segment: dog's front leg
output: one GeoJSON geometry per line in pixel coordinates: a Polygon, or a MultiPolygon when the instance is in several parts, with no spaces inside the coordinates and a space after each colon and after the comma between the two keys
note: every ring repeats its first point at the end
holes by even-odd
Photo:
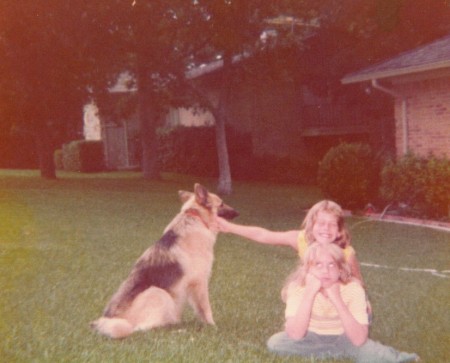
{"type": "Polygon", "coordinates": [[[212,314],[212,310],[210,304],[208,288],[208,282],[197,282],[191,285],[189,300],[189,302],[199,318],[204,322],[208,324],[215,325],[215,323],[212,314]]]}

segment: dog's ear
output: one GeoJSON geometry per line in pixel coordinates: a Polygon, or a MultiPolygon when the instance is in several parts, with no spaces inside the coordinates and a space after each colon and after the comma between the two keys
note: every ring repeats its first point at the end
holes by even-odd
{"type": "Polygon", "coordinates": [[[194,191],[197,203],[206,207],[208,206],[208,191],[205,187],[198,183],[197,182],[194,186],[194,191]]]}
{"type": "Polygon", "coordinates": [[[185,203],[193,194],[192,192],[181,190],[178,191],[179,197],[182,203],[185,203]]]}

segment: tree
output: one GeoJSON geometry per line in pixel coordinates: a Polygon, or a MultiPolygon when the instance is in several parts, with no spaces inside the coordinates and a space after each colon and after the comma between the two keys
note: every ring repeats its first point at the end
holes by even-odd
{"type": "MultiPolygon", "coordinates": [[[[116,42],[115,49],[105,51],[116,64],[116,68],[112,73],[110,68],[105,71],[113,80],[122,72],[127,71],[135,81],[137,88],[137,98],[141,140],[142,144],[142,169],[144,178],[153,179],[159,178],[159,169],[157,153],[157,142],[156,131],[163,114],[171,104],[177,103],[174,89],[180,88],[190,51],[197,43],[196,38],[192,34],[198,21],[196,11],[195,1],[176,0],[164,1],[141,0],[129,1],[118,0],[112,1],[104,0],[99,11],[109,22],[102,22],[103,32],[107,31],[116,42]]],[[[98,93],[104,92],[100,84],[98,93]]]]}
{"type": "MultiPolygon", "coordinates": [[[[221,71],[222,76],[219,85],[219,95],[217,103],[210,99],[208,95],[199,90],[202,100],[214,116],[216,124],[216,142],[219,167],[218,192],[222,194],[230,194],[232,190],[231,172],[229,162],[226,138],[225,127],[227,115],[227,108],[232,77],[231,72],[232,59],[234,55],[242,54],[245,45],[248,41],[251,32],[248,24],[252,14],[257,11],[251,6],[253,2],[231,1],[226,1],[217,0],[213,1],[198,1],[199,11],[204,14],[203,22],[198,25],[204,29],[200,34],[204,45],[199,51],[199,53],[204,53],[212,59],[218,55],[221,56],[223,64],[221,71]]],[[[255,41],[254,36],[252,41],[255,41]]]]}
{"type": "MultiPolygon", "coordinates": [[[[134,77],[138,86],[138,98],[143,154],[142,164],[144,178],[155,178],[159,176],[156,151],[156,130],[160,116],[169,104],[180,105],[177,92],[188,93],[182,82],[188,64],[211,60],[220,55],[223,62],[222,77],[217,85],[220,90],[219,102],[215,103],[204,93],[199,99],[182,100],[185,105],[200,103],[209,108],[216,118],[218,155],[220,175],[218,189],[225,194],[232,190],[225,131],[225,125],[228,112],[228,96],[235,77],[236,68],[232,61],[237,56],[257,56],[261,50],[267,50],[269,44],[289,53],[293,49],[304,49],[302,62],[311,66],[304,72],[297,66],[298,74],[294,75],[299,80],[314,74],[338,80],[343,73],[381,58],[401,48],[431,40],[449,30],[448,1],[438,0],[431,4],[424,0],[414,0],[414,7],[402,0],[279,0],[275,1],[255,0],[171,0],[165,1],[143,0],[99,0],[94,2],[75,0],[45,0],[37,1],[3,2],[0,6],[0,80],[2,127],[19,125],[35,136],[40,162],[41,176],[54,178],[53,149],[63,137],[53,140],[51,130],[63,134],[69,125],[79,124],[83,104],[93,95],[105,94],[108,86],[116,80],[118,74],[127,69],[134,77]],[[269,26],[267,20],[280,14],[290,15],[279,22],[277,41],[273,43],[260,41],[261,32],[269,26]],[[305,48],[299,48],[305,41],[302,22],[315,18],[321,26],[309,34],[305,48]],[[433,19],[432,25],[425,19],[433,19]]],[[[284,67],[285,59],[272,55],[271,60],[275,66],[284,67]]]]}
{"type": "MultiPolygon", "coordinates": [[[[126,56],[127,68],[137,79],[139,112],[143,155],[142,165],[144,177],[157,178],[159,174],[156,151],[156,130],[158,118],[168,105],[200,106],[208,108],[216,119],[216,139],[219,168],[218,192],[228,195],[232,190],[231,172],[229,163],[225,130],[229,109],[229,95],[234,81],[238,83],[233,60],[237,57],[244,59],[248,56],[253,56],[268,46],[260,38],[263,30],[268,26],[267,19],[286,10],[308,18],[309,14],[305,12],[304,1],[290,0],[269,2],[264,0],[174,0],[163,2],[147,0],[136,0],[130,3],[117,0],[110,8],[109,16],[115,26],[110,26],[126,56]],[[220,79],[217,83],[219,97],[216,101],[201,89],[195,87],[195,82],[183,82],[187,66],[217,59],[219,55],[223,63],[220,79]],[[191,86],[195,88],[194,97],[178,97],[177,93],[188,93],[191,86]]],[[[292,38],[300,33],[290,31],[286,33],[292,38]]]]}
{"type": "Polygon", "coordinates": [[[204,28],[201,32],[197,32],[196,36],[200,35],[204,46],[197,52],[202,55],[207,54],[211,59],[219,54],[222,61],[221,76],[216,85],[219,89],[218,100],[213,100],[200,89],[196,88],[201,97],[201,102],[213,113],[216,123],[216,139],[219,168],[218,193],[230,194],[232,190],[232,183],[227,146],[225,128],[229,111],[229,96],[234,82],[239,82],[233,64],[236,58],[244,59],[248,56],[254,56],[266,46],[259,37],[267,26],[266,19],[280,11],[280,2],[269,2],[261,0],[204,0],[198,0],[196,4],[204,16],[204,20],[199,26],[204,28]]]}
{"type": "Polygon", "coordinates": [[[155,146],[155,122],[158,108],[162,103],[159,97],[166,81],[184,69],[179,62],[181,53],[177,46],[180,30],[184,30],[187,24],[181,21],[190,13],[183,10],[192,3],[184,1],[135,1],[109,0],[90,2],[76,0],[60,1],[46,0],[42,1],[2,2],[0,10],[1,15],[0,32],[0,49],[2,56],[0,60],[2,103],[0,112],[7,118],[1,121],[6,127],[16,125],[34,135],[39,156],[41,175],[47,178],[55,178],[53,154],[56,143],[52,138],[54,132],[63,133],[68,124],[79,124],[83,105],[92,97],[104,95],[119,73],[130,69],[139,84],[140,114],[144,154],[143,159],[144,177],[157,177],[155,146]]]}
{"type": "Polygon", "coordinates": [[[220,170],[219,176],[218,191],[224,194],[231,193],[231,175],[228,157],[225,129],[227,114],[228,96],[233,79],[232,70],[232,58],[257,49],[259,37],[264,26],[264,21],[275,7],[263,0],[244,1],[240,0],[187,1],[175,0],[163,2],[144,0],[136,0],[131,4],[118,1],[109,7],[109,15],[114,25],[112,29],[126,56],[127,69],[135,76],[138,88],[138,98],[143,154],[142,167],[145,178],[157,178],[159,174],[156,153],[156,130],[158,118],[168,104],[176,105],[179,100],[176,96],[174,88],[187,92],[188,83],[183,83],[185,68],[191,63],[216,59],[217,55],[222,56],[223,64],[219,86],[219,100],[216,104],[206,95],[197,91],[197,95],[202,94],[200,98],[182,97],[181,104],[188,106],[194,104],[203,104],[215,115],[216,123],[217,150],[220,170]]]}
{"type": "Polygon", "coordinates": [[[437,0],[433,1],[421,0],[406,1],[402,0],[323,0],[316,3],[321,25],[316,31],[314,37],[309,38],[305,44],[305,53],[303,58],[316,76],[321,74],[326,78],[338,80],[346,73],[352,72],[428,42],[447,34],[450,30],[450,3],[446,0],[437,0]]]}
{"type": "Polygon", "coordinates": [[[144,178],[155,179],[159,177],[159,170],[157,160],[157,143],[156,132],[158,116],[162,113],[167,103],[164,98],[170,85],[180,77],[184,69],[184,45],[181,40],[186,31],[190,27],[189,2],[176,0],[163,2],[138,0],[131,4],[125,4],[126,8],[120,10],[119,30],[123,24],[122,38],[129,54],[130,61],[128,65],[136,77],[138,89],[138,104],[143,155],[142,156],[142,169],[144,178]]]}
{"type": "Polygon", "coordinates": [[[120,72],[127,70],[135,77],[138,87],[138,99],[143,153],[142,164],[144,177],[157,179],[156,130],[158,117],[167,105],[174,102],[171,85],[179,85],[184,76],[186,64],[198,60],[199,56],[214,57],[220,53],[224,62],[218,105],[211,107],[217,121],[217,141],[220,170],[218,190],[224,193],[231,193],[231,177],[226,146],[225,127],[228,96],[232,79],[232,57],[259,48],[258,40],[266,18],[277,8],[274,4],[260,0],[247,1],[237,0],[190,1],[174,0],[164,2],[145,0],[124,1],[120,0],[100,0],[96,2],[87,2],[72,0],[64,2],[48,0],[36,3],[31,1],[17,2],[6,2],[2,4],[1,48],[5,56],[0,61],[1,68],[6,76],[2,78],[9,108],[14,116],[12,123],[20,123],[36,137],[42,177],[54,178],[55,172],[52,158],[55,145],[51,140],[49,128],[63,130],[69,121],[75,123],[80,119],[82,106],[91,95],[102,95],[120,72]]]}
{"type": "MultiPolygon", "coordinates": [[[[46,1],[1,2],[0,10],[1,17],[0,28],[0,59],[2,103],[2,123],[8,127],[14,127],[24,130],[34,136],[40,165],[41,176],[47,178],[56,178],[52,152],[60,141],[64,139],[65,130],[79,123],[83,105],[88,99],[89,92],[88,85],[94,71],[92,60],[89,56],[92,52],[88,39],[92,39],[96,25],[89,13],[90,8],[80,1],[46,1]]],[[[110,45],[105,37],[102,45],[106,47],[110,45]]],[[[96,59],[96,67],[102,67],[96,59]]]]}

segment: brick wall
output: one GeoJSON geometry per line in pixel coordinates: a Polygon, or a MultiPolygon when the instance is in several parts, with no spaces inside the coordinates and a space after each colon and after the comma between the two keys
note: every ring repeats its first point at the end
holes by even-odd
{"type": "MultiPolygon", "coordinates": [[[[408,134],[408,150],[413,152],[418,155],[425,156],[432,152],[435,156],[445,156],[450,157],[450,77],[448,77],[398,85],[396,88],[402,95],[406,96],[407,102],[406,113],[408,125],[407,136],[408,134]]],[[[402,104],[401,100],[397,99],[395,108],[396,130],[396,147],[398,156],[403,155],[404,135],[402,117],[402,104]]]]}

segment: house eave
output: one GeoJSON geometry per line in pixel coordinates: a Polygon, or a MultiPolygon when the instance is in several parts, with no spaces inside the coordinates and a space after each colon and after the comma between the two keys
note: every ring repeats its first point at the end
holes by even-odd
{"type": "Polygon", "coordinates": [[[443,61],[434,63],[407,67],[387,70],[383,70],[371,72],[361,72],[350,74],[341,79],[341,84],[349,84],[370,81],[374,79],[379,79],[394,78],[416,74],[424,72],[433,71],[448,68],[450,68],[450,60],[443,61]]]}

